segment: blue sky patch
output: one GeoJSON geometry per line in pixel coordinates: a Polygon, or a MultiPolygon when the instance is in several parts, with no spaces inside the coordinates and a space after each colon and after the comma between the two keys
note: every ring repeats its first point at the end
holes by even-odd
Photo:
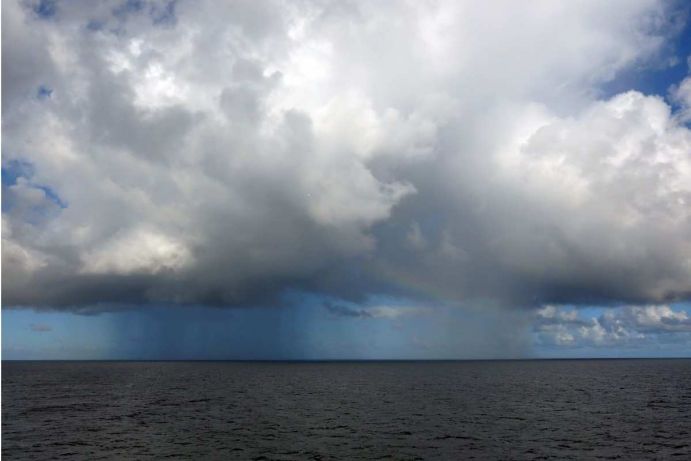
{"type": "Polygon", "coordinates": [[[124,20],[131,14],[137,14],[141,12],[144,8],[144,2],[141,0],[128,0],[113,9],[113,15],[120,19],[124,20]]]}
{"type": "Polygon", "coordinates": [[[11,159],[4,162],[1,170],[2,174],[2,187],[8,187],[17,183],[17,178],[22,177],[31,178],[35,173],[34,167],[30,162],[19,159],[11,159]]]}
{"type": "Polygon", "coordinates": [[[2,168],[2,188],[3,192],[2,203],[2,213],[10,211],[14,206],[12,199],[12,194],[7,193],[8,188],[17,184],[19,178],[25,178],[29,183],[30,187],[43,191],[46,198],[62,209],[67,208],[68,204],[59,195],[54,189],[46,185],[33,183],[31,180],[35,174],[35,168],[33,164],[25,160],[19,159],[12,159],[5,162],[2,168]]]}
{"type": "Polygon", "coordinates": [[[691,10],[688,4],[682,6],[676,13],[676,24],[681,24],[679,32],[671,38],[656,61],[652,65],[642,66],[635,66],[624,71],[611,81],[603,85],[602,90],[606,98],[630,90],[636,90],[648,95],[659,95],[667,98],[670,87],[679,83],[689,74],[688,60],[691,56],[691,24],[688,20],[691,10]]]}
{"type": "Polygon", "coordinates": [[[175,10],[177,2],[177,0],[170,0],[162,6],[156,4],[152,4],[150,8],[150,15],[152,19],[153,24],[158,25],[175,25],[177,19],[175,10]]]}
{"type": "Polygon", "coordinates": [[[53,92],[52,88],[49,87],[45,85],[40,85],[37,90],[37,97],[39,100],[43,100],[48,99],[52,97],[53,92]]]}
{"type": "Polygon", "coordinates": [[[57,4],[56,0],[40,0],[38,4],[34,6],[34,12],[42,19],[49,19],[55,16],[57,11],[57,4]]]}

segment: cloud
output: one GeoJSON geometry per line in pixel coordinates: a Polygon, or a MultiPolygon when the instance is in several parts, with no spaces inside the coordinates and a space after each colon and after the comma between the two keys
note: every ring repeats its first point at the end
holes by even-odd
{"type": "Polygon", "coordinates": [[[675,102],[680,106],[680,110],[678,111],[677,116],[681,121],[687,123],[691,121],[691,77],[687,77],[677,86],[673,87],[671,96],[674,102],[675,102]]]}
{"type": "Polygon", "coordinates": [[[339,317],[366,318],[380,318],[394,320],[402,317],[422,315],[429,315],[433,310],[424,307],[406,306],[393,306],[381,305],[358,308],[335,303],[328,302],[324,304],[332,315],[339,317]]]}
{"type": "Polygon", "coordinates": [[[44,333],[42,332],[48,332],[52,331],[52,327],[48,325],[44,324],[31,324],[30,327],[31,331],[44,333]]]}
{"type": "MultiPolygon", "coordinates": [[[[393,2],[143,2],[139,8],[122,2],[67,2],[51,4],[9,1],[3,5],[3,298],[6,305],[83,309],[91,305],[172,303],[244,306],[281,304],[285,290],[299,290],[359,302],[376,293],[452,303],[491,298],[510,305],[601,302],[662,303],[691,296],[691,132],[686,124],[686,83],[680,82],[675,110],[662,98],[632,91],[604,98],[601,87],[628,69],[654,66],[664,59],[676,12],[670,3],[642,0],[621,2],[506,3],[454,2],[413,3],[393,2]]],[[[367,310],[369,316],[387,317],[403,311],[367,310]]]]}
{"type": "Polygon", "coordinates": [[[625,306],[610,310],[597,317],[582,318],[576,310],[555,306],[546,306],[535,313],[534,330],[543,343],[564,346],[603,346],[640,344],[653,340],[661,342],[678,340],[680,336],[691,339],[691,318],[686,310],[675,310],[668,305],[649,305],[645,306],[625,306]]]}

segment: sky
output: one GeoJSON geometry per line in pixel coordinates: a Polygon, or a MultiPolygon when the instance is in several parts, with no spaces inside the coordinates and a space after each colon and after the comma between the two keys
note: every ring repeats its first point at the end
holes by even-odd
{"type": "Polygon", "coordinates": [[[561,2],[391,1],[93,1],[6,0],[2,7],[2,359],[444,359],[691,356],[691,8],[687,2],[640,0],[561,2]]]}

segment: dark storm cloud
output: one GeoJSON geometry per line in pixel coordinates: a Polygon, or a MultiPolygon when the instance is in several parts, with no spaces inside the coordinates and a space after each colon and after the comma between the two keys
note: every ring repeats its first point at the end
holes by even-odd
{"type": "MultiPolygon", "coordinates": [[[[285,290],[314,292],[358,302],[375,293],[454,303],[489,298],[506,305],[533,306],[545,303],[658,303],[691,297],[691,131],[687,128],[688,79],[675,89],[676,112],[662,99],[631,91],[600,101],[599,86],[632,66],[659,65],[674,14],[666,3],[645,1],[536,4],[437,2],[429,4],[296,2],[137,2],[58,2],[47,16],[36,13],[38,2],[3,3],[3,168],[13,179],[3,182],[3,300],[6,305],[86,309],[91,305],[165,303],[247,306],[282,304],[285,290]],[[47,87],[50,97],[36,97],[47,87]]],[[[352,309],[336,303],[329,308],[337,315],[395,317],[393,309],[352,309]]]]}

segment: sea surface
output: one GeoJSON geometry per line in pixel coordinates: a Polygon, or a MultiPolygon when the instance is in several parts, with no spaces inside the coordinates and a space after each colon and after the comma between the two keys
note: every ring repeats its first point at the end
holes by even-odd
{"type": "Polygon", "coordinates": [[[282,459],[346,460],[363,459],[691,459],[691,360],[549,360],[533,361],[266,363],[262,362],[2,362],[2,460],[97,459],[134,460],[157,459],[282,459]]]}

